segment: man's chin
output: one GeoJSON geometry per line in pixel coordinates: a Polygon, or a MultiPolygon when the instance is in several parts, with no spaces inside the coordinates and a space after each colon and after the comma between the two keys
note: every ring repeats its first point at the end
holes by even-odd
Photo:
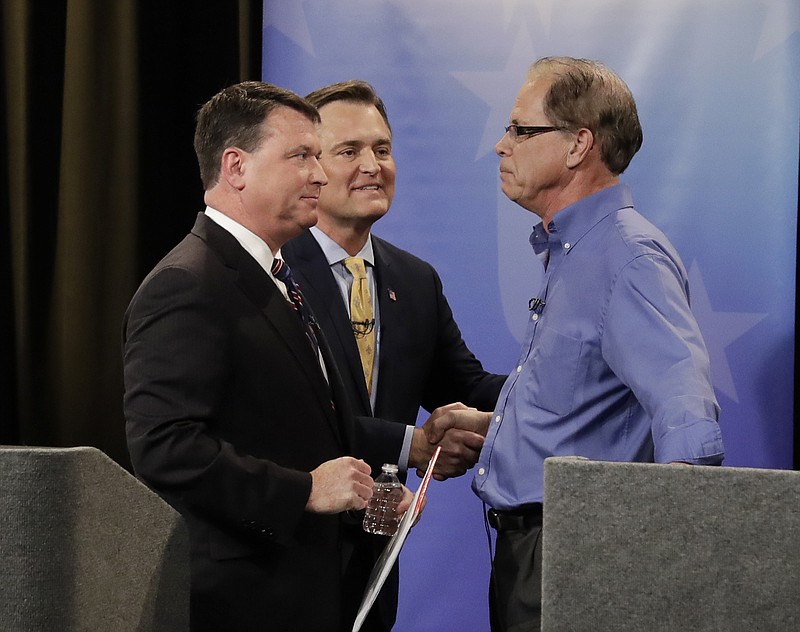
{"type": "Polygon", "coordinates": [[[376,205],[366,209],[362,215],[365,220],[368,220],[373,223],[380,219],[385,215],[386,215],[389,209],[389,202],[384,204],[376,205]]]}
{"type": "Polygon", "coordinates": [[[317,212],[323,220],[322,224],[329,225],[348,226],[362,228],[366,227],[367,229],[373,224],[384,216],[388,211],[388,205],[372,206],[368,208],[348,208],[338,212],[327,211],[322,205],[317,212]]]}
{"type": "Polygon", "coordinates": [[[298,222],[298,228],[299,226],[298,234],[302,233],[305,230],[317,224],[319,216],[316,210],[315,210],[303,216],[298,222]]]}

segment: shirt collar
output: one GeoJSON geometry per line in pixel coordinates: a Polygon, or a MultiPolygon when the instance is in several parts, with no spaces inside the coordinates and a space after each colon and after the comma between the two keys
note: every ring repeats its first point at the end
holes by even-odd
{"type": "MultiPolygon", "coordinates": [[[[350,256],[342,247],[315,225],[309,229],[320,246],[329,264],[333,265],[342,261],[350,256]]],[[[355,256],[362,258],[374,268],[375,260],[371,236],[369,237],[363,247],[355,256]]]]}
{"type": "MultiPolygon", "coordinates": [[[[557,233],[560,242],[574,245],[597,224],[610,214],[623,208],[633,207],[632,194],[628,184],[617,184],[585,197],[557,212],[550,224],[550,234],[557,233]]],[[[541,223],[534,226],[529,241],[536,254],[540,253],[546,248],[550,237],[541,223]]]]}
{"type": "Polygon", "coordinates": [[[280,248],[274,255],[266,243],[258,236],[225,214],[213,208],[207,206],[205,210],[207,217],[219,225],[233,235],[240,244],[259,264],[267,273],[271,275],[271,269],[274,258],[280,258],[280,248]]]}

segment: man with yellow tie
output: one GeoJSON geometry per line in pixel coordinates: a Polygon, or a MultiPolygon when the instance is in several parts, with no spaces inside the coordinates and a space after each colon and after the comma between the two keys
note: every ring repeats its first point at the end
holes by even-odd
{"type": "MultiPolygon", "coordinates": [[[[367,82],[350,81],[321,88],[305,97],[320,110],[321,122],[318,127],[322,150],[320,162],[329,180],[320,193],[317,224],[281,248],[332,350],[356,414],[398,422],[396,433],[381,431],[370,438],[377,443],[395,442],[399,468],[425,468],[432,450],[421,428],[414,428],[420,406],[429,411],[457,401],[485,412],[493,410],[505,376],[488,373],[466,346],[442,290],[441,280],[432,265],[372,234],[372,225],[387,213],[394,195],[396,168],[392,154],[392,133],[384,104],[367,82]]],[[[475,462],[482,438],[473,433],[449,432],[443,440],[437,473],[440,478],[462,475],[475,462]]],[[[396,578],[382,590],[380,608],[388,631],[395,616],[396,578]]]]}

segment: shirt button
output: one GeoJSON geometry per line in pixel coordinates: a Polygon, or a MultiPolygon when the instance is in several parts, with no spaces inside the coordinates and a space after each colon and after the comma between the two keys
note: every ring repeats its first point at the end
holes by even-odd
{"type": "Polygon", "coordinates": [[[566,249],[568,250],[571,246],[572,245],[568,242],[564,244],[564,249],[566,249]]]}
{"type": "Polygon", "coordinates": [[[478,469],[478,473],[481,477],[482,476],[485,474],[485,468],[482,467],[478,469]]]}
{"type": "Polygon", "coordinates": [[[523,367],[520,365],[516,367],[516,370],[518,373],[521,372],[523,367]]]}
{"type": "Polygon", "coordinates": [[[499,423],[501,420],[501,416],[499,415],[498,414],[495,418],[495,422],[499,423]]]}
{"type": "Polygon", "coordinates": [[[539,315],[535,313],[532,316],[532,320],[535,321],[537,321],[539,317],[539,315]]]}

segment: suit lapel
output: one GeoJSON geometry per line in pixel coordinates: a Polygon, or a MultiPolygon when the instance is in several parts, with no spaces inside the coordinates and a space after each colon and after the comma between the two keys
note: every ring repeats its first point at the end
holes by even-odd
{"type": "Polygon", "coordinates": [[[380,344],[378,388],[376,396],[376,415],[380,415],[384,407],[383,403],[392,389],[380,389],[381,380],[391,381],[394,373],[390,359],[398,356],[394,349],[396,337],[396,333],[402,325],[402,314],[397,301],[411,299],[405,290],[403,278],[398,276],[400,272],[399,267],[395,265],[390,252],[385,248],[381,239],[372,236],[373,249],[375,260],[376,283],[378,296],[378,307],[380,315],[381,340],[380,344]]]}
{"type": "Polygon", "coordinates": [[[282,252],[292,268],[293,273],[324,331],[339,369],[345,376],[346,389],[360,414],[371,415],[371,408],[357,347],[346,308],[341,293],[322,250],[310,231],[305,231],[302,235],[294,239],[282,248],[282,252]]]}
{"type": "Polygon", "coordinates": [[[246,252],[232,235],[201,213],[192,231],[207,243],[237,275],[236,282],[241,291],[248,297],[263,314],[268,325],[274,332],[276,337],[286,348],[307,377],[311,389],[317,398],[336,434],[341,439],[341,430],[338,416],[331,404],[330,388],[321,370],[318,359],[314,353],[303,329],[302,323],[276,286],[257,262],[246,252]]]}

